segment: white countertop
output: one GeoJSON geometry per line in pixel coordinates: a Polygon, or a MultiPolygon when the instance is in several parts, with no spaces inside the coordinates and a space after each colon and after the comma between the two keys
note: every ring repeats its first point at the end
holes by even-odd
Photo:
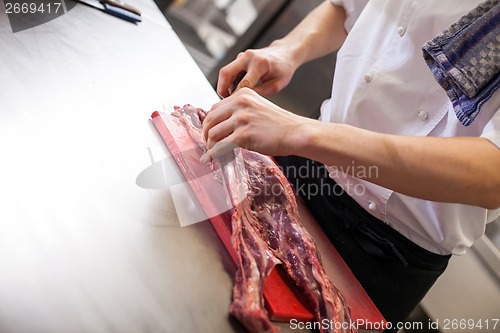
{"type": "MultiPolygon", "coordinates": [[[[143,12],[143,22],[136,25],[80,4],[65,14],[42,25],[13,34],[3,5],[0,1],[0,333],[129,333],[197,332],[218,333],[242,332],[242,328],[229,315],[235,266],[209,221],[181,227],[169,186],[183,182],[179,171],[149,119],[153,111],[171,111],[174,105],[189,103],[208,110],[219,98],[152,0],[126,0],[143,12]]],[[[380,315],[357,284],[352,284],[352,274],[333,256],[323,255],[323,261],[326,271],[334,282],[341,282],[360,311],[360,315],[380,315]]],[[[315,238],[321,252],[335,251],[306,211],[301,211],[304,224],[315,238]]],[[[281,332],[299,332],[282,323],[281,332]]]]}
{"type": "Polygon", "coordinates": [[[12,34],[2,1],[0,4],[0,332],[62,332],[233,332],[241,329],[228,318],[234,271],[230,258],[208,221],[180,228],[168,189],[144,189],[136,184],[136,177],[153,162],[163,159],[166,153],[163,143],[157,139],[148,121],[153,110],[170,110],[173,105],[188,103],[207,108],[219,99],[153,2],[149,0],[129,0],[131,4],[143,10],[143,22],[135,25],[80,4],[63,16],[37,27],[12,34]]]}

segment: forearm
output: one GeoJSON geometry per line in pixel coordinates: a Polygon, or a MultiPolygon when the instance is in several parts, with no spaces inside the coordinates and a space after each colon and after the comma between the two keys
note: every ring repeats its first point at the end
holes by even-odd
{"type": "Polygon", "coordinates": [[[342,124],[324,123],[307,123],[302,136],[296,140],[289,140],[294,145],[288,153],[302,156],[345,170],[354,164],[357,168],[376,168],[377,172],[365,173],[366,180],[406,195],[432,201],[462,203],[493,209],[500,207],[500,150],[491,142],[483,138],[463,137],[450,138],[397,136],[377,133],[342,124]]]}
{"type": "Polygon", "coordinates": [[[336,6],[327,0],[313,10],[288,34],[283,38],[272,43],[275,45],[285,45],[289,50],[290,54],[298,67],[304,63],[338,50],[342,45],[347,35],[344,26],[346,15],[345,11],[342,7],[336,6]]]}

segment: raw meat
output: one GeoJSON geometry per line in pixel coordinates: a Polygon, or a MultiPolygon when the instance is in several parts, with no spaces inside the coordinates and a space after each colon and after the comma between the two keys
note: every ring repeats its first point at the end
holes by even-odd
{"type": "MultiPolygon", "coordinates": [[[[232,243],[238,258],[238,269],[236,276],[230,313],[235,317],[251,332],[277,331],[277,327],[270,322],[264,303],[263,291],[266,278],[275,266],[281,264],[290,278],[294,281],[315,314],[315,318],[318,323],[329,323],[320,327],[320,331],[340,333],[356,331],[350,327],[351,320],[350,311],[342,296],[327,276],[321,263],[320,256],[312,237],[301,224],[294,193],[288,181],[281,171],[270,158],[261,154],[243,149],[236,149],[236,157],[234,163],[223,169],[223,176],[234,205],[232,217],[232,243]]],[[[178,109],[172,114],[181,120],[196,143],[205,151],[205,144],[201,131],[201,124],[206,114],[203,110],[187,105],[178,109]]]]}

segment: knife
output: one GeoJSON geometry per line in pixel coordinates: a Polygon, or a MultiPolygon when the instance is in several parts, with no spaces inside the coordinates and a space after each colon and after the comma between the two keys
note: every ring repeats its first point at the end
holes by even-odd
{"type": "Polygon", "coordinates": [[[243,201],[247,194],[247,187],[244,179],[239,179],[244,175],[245,169],[244,161],[241,152],[241,148],[233,146],[226,152],[218,158],[222,171],[223,175],[222,177],[223,185],[226,189],[228,193],[227,203],[229,204],[229,207],[235,207],[242,201],[243,201]]]}
{"type": "MultiPolygon", "coordinates": [[[[244,180],[238,179],[243,173],[245,169],[243,157],[242,156],[240,147],[234,144],[228,144],[225,148],[226,152],[218,158],[223,174],[223,184],[227,191],[229,196],[227,200],[230,207],[236,207],[237,204],[243,200],[247,193],[244,180]]],[[[228,90],[230,96],[232,95],[243,78],[248,73],[245,71],[241,71],[236,77],[228,90]]]]}
{"type": "Polygon", "coordinates": [[[101,10],[109,14],[134,23],[141,22],[141,12],[137,9],[125,3],[118,0],[78,0],[79,2],[101,10]]]}

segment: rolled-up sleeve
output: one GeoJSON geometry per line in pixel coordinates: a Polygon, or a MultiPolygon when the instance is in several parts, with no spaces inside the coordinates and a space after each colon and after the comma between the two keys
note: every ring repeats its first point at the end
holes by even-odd
{"type": "Polygon", "coordinates": [[[347,16],[346,20],[344,24],[346,30],[348,33],[351,29],[366,5],[369,0],[330,0],[334,5],[341,6],[345,9],[347,16]]]}

